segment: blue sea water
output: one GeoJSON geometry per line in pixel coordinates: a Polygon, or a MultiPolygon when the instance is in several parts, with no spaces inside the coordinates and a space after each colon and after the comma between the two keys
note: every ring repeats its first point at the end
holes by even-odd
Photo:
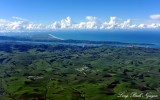
{"type": "MultiPolygon", "coordinates": [[[[154,47],[160,47],[160,31],[152,31],[154,30],[150,31],[151,30],[145,31],[70,31],[64,30],[66,31],[60,31],[44,32],[38,32],[22,33],[16,33],[19,35],[24,35],[28,34],[26,35],[41,34],[51,34],[59,38],[68,39],[80,40],[84,40],[101,41],[115,41],[119,42],[134,43],[144,43],[155,44],[154,47]]],[[[11,32],[10,34],[12,34],[11,32]]]]}
{"type": "Polygon", "coordinates": [[[65,39],[69,39],[84,40],[103,41],[116,41],[120,42],[135,43],[148,43],[158,45],[160,46],[160,31],[63,31],[61,32],[52,32],[52,34],[58,37],[65,39]]]}

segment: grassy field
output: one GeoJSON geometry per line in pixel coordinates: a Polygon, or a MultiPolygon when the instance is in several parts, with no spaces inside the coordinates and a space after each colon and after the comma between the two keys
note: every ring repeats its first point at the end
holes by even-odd
{"type": "Polygon", "coordinates": [[[0,48],[0,100],[141,100],[152,99],[159,100],[160,98],[160,49],[149,48],[133,47],[115,47],[111,46],[83,47],[79,46],[59,45],[33,44],[13,43],[0,43],[0,48]]]}

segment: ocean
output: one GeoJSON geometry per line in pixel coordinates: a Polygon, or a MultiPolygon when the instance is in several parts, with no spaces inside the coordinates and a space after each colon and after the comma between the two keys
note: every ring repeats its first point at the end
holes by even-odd
{"type": "Polygon", "coordinates": [[[115,41],[119,42],[134,43],[145,43],[154,44],[158,46],[160,46],[160,31],[63,31],[61,32],[54,32],[50,33],[57,37],[59,37],[65,39],[70,39],[81,40],[85,40],[102,41],[115,41]]]}
{"type": "MultiPolygon", "coordinates": [[[[118,30],[114,31],[70,31],[64,30],[66,31],[60,31],[44,32],[24,32],[14,33],[14,34],[23,36],[24,35],[42,34],[51,34],[56,37],[61,38],[66,40],[66,39],[83,40],[102,41],[114,41],[118,42],[135,43],[145,43],[154,44],[154,47],[159,47],[160,49],[160,31],[141,31],[143,30],[139,31],[116,31],[118,30]]],[[[13,33],[9,33],[9,35],[13,35],[13,33]]],[[[7,32],[6,34],[8,34],[7,32]]]]}

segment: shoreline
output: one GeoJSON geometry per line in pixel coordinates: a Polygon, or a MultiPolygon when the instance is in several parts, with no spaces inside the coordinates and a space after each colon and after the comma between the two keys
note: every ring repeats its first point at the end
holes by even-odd
{"type": "Polygon", "coordinates": [[[137,47],[152,48],[160,48],[160,45],[151,43],[130,43],[126,42],[110,41],[98,41],[82,40],[70,40],[72,39],[64,40],[47,40],[41,39],[43,40],[37,39],[33,39],[27,38],[17,37],[1,36],[0,37],[0,42],[7,42],[22,43],[33,43],[48,44],[55,44],[70,45],[75,45],[84,47],[85,46],[115,46],[120,47],[118,46],[123,47],[137,47]]]}

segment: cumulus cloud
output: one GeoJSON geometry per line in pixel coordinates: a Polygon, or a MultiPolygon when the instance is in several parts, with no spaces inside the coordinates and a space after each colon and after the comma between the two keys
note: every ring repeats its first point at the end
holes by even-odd
{"type": "Polygon", "coordinates": [[[96,22],[97,20],[97,18],[92,16],[86,16],[86,19],[91,22],[96,22]]]}
{"type": "Polygon", "coordinates": [[[156,20],[160,20],[160,14],[156,14],[154,15],[150,15],[150,18],[156,20]]]}
{"type": "Polygon", "coordinates": [[[4,19],[0,19],[0,23],[5,23],[10,22],[8,20],[4,19]]]}
{"type": "Polygon", "coordinates": [[[26,19],[25,19],[18,17],[13,17],[11,18],[16,20],[12,21],[9,21],[4,19],[0,19],[0,32],[19,32],[28,31],[32,31],[41,30],[45,28],[47,26],[40,24],[35,24],[31,22],[26,19]]]}
{"type": "Polygon", "coordinates": [[[55,22],[51,24],[50,27],[52,29],[56,29],[61,28],[61,27],[60,23],[56,22],[55,22]]]}
{"type": "Polygon", "coordinates": [[[72,26],[72,22],[70,17],[65,18],[67,19],[62,19],[60,25],[62,29],[66,28],[70,28],[72,26]]]}
{"type": "Polygon", "coordinates": [[[139,24],[138,27],[138,28],[142,29],[147,28],[147,25],[143,24],[139,24]]]}
{"type": "MultiPolygon", "coordinates": [[[[87,29],[97,29],[98,28],[100,23],[96,17],[91,16],[87,16],[86,19],[89,21],[85,23],[86,30],[87,29]]],[[[80,24],[82,24],[81,22],[80,24]]]]}
{"type": "Polygon", "coordinates": [[[114,17],[110,17],[109,25],[110,24],[111,25],[115,25],[116,23],[116,19],[118,18],[114,17]]]}
{"type": "Polygon", "coordinates": [[[102,29],[127,29],[136,28],[136,25],[132,24],[132,23],[131,19],[127,19],[127,20],[121,23],[118,23],[117,21],[117,17],[110,17],[110,21],[107,23],[106,21],[102,23],[101,27],[99,28],[102,29]]]}
{"type": "Polygon", "coordinates": [[[118,27],[117,22],[117,17],[110,17],[110,20],[108,24],[109,24],[107,28],[108,29],[117,28],[118,27]]]}
{"type": "Polygon", "coordinates": [[[100,29],[107,29],[108,23],[106,21],[102,23],[100,29]]]}
{"type": "Polygon", "coordinates": [[[51,24],[50,27],[47,28],[56,29],[60,29],[58,28],[63,29],[67,29],[72,27],[72,22],[71,17],[66,17],[66,19],[62,19],[61,21],[56,21],[51,24]]]}
{"type": "Polygon", "coordinates": [[[121,28],[130,28],[130,27],[132,23],[131,24],[131,19],[128,19],[121,24],[121,28]]]}
{"type": "MultiPolygon", "coordinates": [[[[92,16],[86,16],[86,21],[77,23],[74,23],[71,18],[72,17],[67,17],[59,21],[55,21],[48,25],[39,23],[34,23],[26,19],[19,17],[11,17],[15,20],[14,21],[10,21],[5,19],[0,19],[0,32],[18,32],[35,31],[44,31],[61,30],[65,29],[76,30],[92,30],[90,29],[96,30],[94,29],[103,30],[120,29],[160,29],[160,25],[159,23],[143,24],[144,23],[138,24],[134,24],[134,21],[133,23],[132,19],[121,20],[119,21],[117,17],[113,16],[111,16],[109,21],[105,21],[100,20],[96,17],[92,16]]],[[[158,19],[157,15],[154,19],[158,19]]]]}
{"type": "Polygon", "coordinates": [[[80,29],[98,29],[101,23],[96,17],[90,16],[86,16],[86,18],[87,22],[81,22],[72,26],[75,28],[80,29]]]}
{"type": "Polygon", "coordinates": [[[153,28],[151,29],[155,28],[153,29],[157,28],[160,28],[160,24],[157,24],[153,23],[149,25],[148,24],[148,28],[153,28]]]}

